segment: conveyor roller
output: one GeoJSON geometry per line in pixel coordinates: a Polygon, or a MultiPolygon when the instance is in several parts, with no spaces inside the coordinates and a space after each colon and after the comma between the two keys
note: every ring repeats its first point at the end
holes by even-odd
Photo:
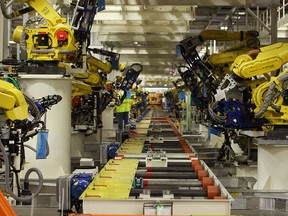
{"type": "Polygon", "coordinates": [[[171,173],[167,172],[147,172],[137,171],[135,177],[140,178],[154,178],[177,179],[198,179],[198,174],[194,173],[189,173],[175,172],[171,173]]]}
{"type": "Polygon", "coordinates": [[[139,166],[138,171],[141,170],[145,171],[143,170],[145,170],[149,172],[194,172],[194,171],[193,167],[140,167],[139,166]]]}
{"type": "Polygon", "coordinates": [[[212,199],[216,196],[219,196],[220,191],[218,186],[208,186],[208,188],[206,189],[193,189],[189,190],[177,189],[168,190],[154,189],[131,189],[130,194],[130,196],[138,196],[141,194],[148,194],[153,197],[154,196],[162,196],[166,194],[173,194],[174,196],[183,197],[207,197],[208,199],[212,199]]]}

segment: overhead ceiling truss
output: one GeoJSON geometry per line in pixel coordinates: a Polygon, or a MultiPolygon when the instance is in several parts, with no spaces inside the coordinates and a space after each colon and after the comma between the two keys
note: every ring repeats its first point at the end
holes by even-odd
{"type": "Polygon", "coordinates": [[[183,59],[176,56],[176,46],[180,41],[189,36],[196,35],[206,29],[220,29],[222,25],[229,25],[235,27],[235,30],[246,30],[245,14],[240,16],[238,12],[246,11],[247,5],[252,7],[259,6],[267,8],[271,2],[270,0],[219,0],[215,1],[207,0],[180,0],[182,1],[169,0],[106,0],[106,9],[96,14],[92,30],[91,41],[91,45],[96,47],[100,45],[110,49],[120,54],[120,60],[128,65],[137,62],[142,63],[144,67],[143,74],[147,73],[168,75],[170,70],[174,68],[174,62],[178,61],[183,62],[183,59]]]}

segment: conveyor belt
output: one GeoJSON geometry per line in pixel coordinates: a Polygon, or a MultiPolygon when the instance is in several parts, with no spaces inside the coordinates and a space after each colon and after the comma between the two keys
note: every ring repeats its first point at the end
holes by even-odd
{"type": "MultiPolygon", "coordinates": [[[[167,123],[160,123],[160,126],[159,127],[163,129],[169,129],[172,127],[167,123]]],[[[153,124],[152,124],[148,127],[151,128],[153,127],[153,124]]]]}
{"type": "Polygon", "coordinates": [[[166,194],[173,194],[175,198],[176,197],[208,197],[208,199],[212,199],[219,194],[219,188],[216,186],[210,186],[206,189],[170,189],[169,191],[158,189],[131,189],[130,194],[130,196],[138,196],[141,194],[146,194],[148,193],[151,197],[155,196],[157,197],[161,196],[160,197],[166,194]]]}
{"type": "MultiPolygon", "coordinates": [[[[193,151],[182,136],[172,121],[160,110],[155,109],[153,114],[149,111],[136,127],[136,131],[138,135],[125,141],[120,147],[117,152],[117,162],[124,160],[124,164],[129,163],[130,158],[134,158],[133,164],[130,168],[113,170],[110,166],[107,171],[106,165],[102,170],[92,185],[88,185],[90,189],[82,194],[84,207],[85,205],[85,200],[94,199],[109,199],[140,201],[145,203],[155,199],[159,201],[165,199],[165,197],[170,196],[169,203],[174,202],[175,199],[180,201],[186,198],[192,202],[206,200],[219,200],[226,201],[228,197],[228,193],[223,191],[215,177],[203,161],[198,160],[193,151]],[[164,141],[160,141],[159,137],[164,137],[164,141]],[[173,140],[167,140],[167,137],[173,137],[173,140]],[[153,135],[155,139],[148,139],[153,135]],[[155,160],[154,164],[149,162],[155,160]],[[155,129],[160,128],[157,132],[155,129]],[[124,181],[122,186],[121,180],[124,181]],[[162,158],[163,154],[166,157],[162,158]]],[[[214,153],[214,149],[206,150],[206,149],[201,152],[214,153]]],[[[91,209],[97,207],[87,202],[91,209]]],[[[129,214],[129,204],[125,208],[129,214]]],[[[116,204],[117,208],[121,208],[122,205],[116,204]]],[[[143,208],[139,210],[133,212],[141,212],[143,208]]],[[[104,213],[110,212],[108,208],[104,213]]],[[[98,209],[102,205],[99,202],[98,209]]],[[[230,202],[226,208],[230,208],[230,202]]]]}
{"type": "Polygon", "coordinates": [[[161,136],[165,137],[166,136],[175,136],[176,135],[174,131],[164,131],[158,132],[148,131],[147,136],[161,136]]]}
{"type": "Polygon", "coordinates": [[[193,167],[138,167],[138,170],[144,170],[150,172],[194,172],[194,171],[193,167]]]}
{"type": "Polygon", "coordinates": [[[128,199],[131,187],[138,165],[138,159],[124,159],[122,160],[109,160],[108,162],[89,186],[84,192],[81,196],[82,199],[87,198],[100,199],[108,199],[106,198],[115,199],[128,199]]]}

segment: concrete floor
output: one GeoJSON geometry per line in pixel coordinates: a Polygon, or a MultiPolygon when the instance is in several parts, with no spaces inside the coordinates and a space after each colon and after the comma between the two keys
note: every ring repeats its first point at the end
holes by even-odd
{"type": "Polygon", "coordinates": [[[33,209],[26,207],[17,207],[13,209],[16,211],[17,216],[60,216],[60,213],[59,213],[57,208],[37,208],[33,209]]]}
{"type": "Polygon", "coordinates": [[[276,211],[272,210],[259,210],[255,209],[257,210],[232,210],[231,214],[235,215],[252,216],[287,216],[288,214],[288,212],[275,210],[276,211]]]}
{"type": "MultiPolygon", "coordinates": [[[[57,208],[38,208],[31,210],[31,208],[25,207],[18,207],[14,209],[16,210],[17,216],[60,216],[60,213],[59,213],[57,208]]],[[[253,216],[288,216],[288,212],[275,210],[276,211],[270,210],[232,210],[231,214],[234,215],[253,216]]]]}

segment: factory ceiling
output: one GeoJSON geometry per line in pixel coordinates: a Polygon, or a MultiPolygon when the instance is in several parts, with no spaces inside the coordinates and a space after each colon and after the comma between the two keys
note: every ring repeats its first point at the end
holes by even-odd
{"type": "Polygon", "coordinates": [[[143,74],[148,75],[167,75],[173,71],[175,64],[183,62],[182,58],[176,55],[176,45],[182,40],[187,37],[196,35],[206,29],[212,29],[245,30],[251,30],[254,28],[251,24],[256,19],[246,13],[246,8],[248,8],[256,14],[263,13],[270,5],[274,1],[256,0],[247,1],[241,0],[183,0],[179,1],[171,0],[106,0],[106,9],[96,14],[92,31],[92,46],[103,45],[107,48],[121,54],[120,60],[127,65],[137,62],[143,63],[144,69],[143,74]]]}

